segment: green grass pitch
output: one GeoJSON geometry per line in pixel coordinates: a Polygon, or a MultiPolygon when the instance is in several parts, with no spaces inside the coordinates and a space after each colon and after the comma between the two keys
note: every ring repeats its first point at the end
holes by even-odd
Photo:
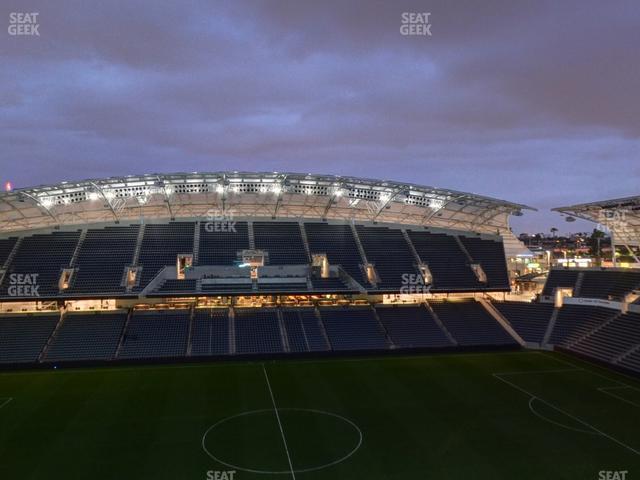
{"type": "Polygon", "coordinates": [[[231,478],[227,471],[235,471],[234,480],[313,479],[600,479],[603,471],[628,471],[626,479],[640,478],[640,382],[624,376],[557,353],[519,352],[265,362],[247,362],[0,373],[0,479],[188,479],[231,478]]]}

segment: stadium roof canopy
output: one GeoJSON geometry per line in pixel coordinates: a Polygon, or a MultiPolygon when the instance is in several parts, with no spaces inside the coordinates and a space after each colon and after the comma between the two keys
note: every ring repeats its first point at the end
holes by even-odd
{"type": "Polygon", "coordinates": [[[158,218],[203,218],[220,215],[240,217],[305,218],[335,219],[432,226],[496,234],[509,232],[509,215],[522,215],[523,209],[535,210],[524,205],[454,190],[387,181],[313,174],[278,173],[219,172],[205,173],[152,174],[60,183],[55,185],[18,189],[0,194],[0,233],[69,225],[158,218]]]}
{"type": "Polygon", "coordinates": [[[640,196],[634,196],[625,198],[606,200],[563,207],[554,208],[553,210],[562,213],[571,217],[576,217],[600,224],[611,232],[617,245],[640,246],[640,196]]]}

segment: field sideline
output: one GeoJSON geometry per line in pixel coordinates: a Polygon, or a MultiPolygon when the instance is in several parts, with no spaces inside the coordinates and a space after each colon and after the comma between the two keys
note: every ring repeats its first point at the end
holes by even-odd
{"type": "Polygon", "coordinates": [[[630,480],[640,475],[640,381],[561,354],[524,351],[401,357],[251,362],[6,372],[0,374],[0,479],[75,478],[110,479],[207,479],[212,474],[235,470],[234,480],[282,478],[315,479],[511,478],[526,479],[598,479],[600,471],[627,470],[630,480]]]}

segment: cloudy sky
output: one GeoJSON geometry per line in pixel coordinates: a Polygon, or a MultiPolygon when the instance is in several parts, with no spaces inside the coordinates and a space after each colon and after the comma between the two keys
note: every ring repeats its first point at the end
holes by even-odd
{"type": "Polygon", "coordinates": [[[397,180],[469,191],[529,204],[541,210],[514,220],[515,231],[547,231],[554,225],[565,231],[582,227],[579,222],[569,224],[547,210],[551,207],[640,193],[640,8],[637,1],[604,2],[424,1],[184,1],[59,1],[1,0],[0,11],[5,27],[0,37],[0,180],[22,187],[67,180],[153,172],[236,170],[314,172],[397,180]],[[38,12],[39,36],[11,36],[8,32],[12,12],[38,12]],[[430,36],[403,36],[400,31],[403,12],[429,12],[430,36]]]}

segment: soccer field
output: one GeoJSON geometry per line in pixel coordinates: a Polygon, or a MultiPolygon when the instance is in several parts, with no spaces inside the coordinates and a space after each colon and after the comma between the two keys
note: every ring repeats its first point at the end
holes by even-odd
{"type": "Polygon", "coordinates": [[[640,476],[640,382],[560,354],[533,352],[508,352],[382,358],[230,363],[0,373],[0,479],[187,479],[232,478],[228,471],[235,471],[234,480],[281,478],[316,479],[419,479],[429,478],[476,479],[598,479],[601,471],[628,470],[628,480],[640,476]]]}

